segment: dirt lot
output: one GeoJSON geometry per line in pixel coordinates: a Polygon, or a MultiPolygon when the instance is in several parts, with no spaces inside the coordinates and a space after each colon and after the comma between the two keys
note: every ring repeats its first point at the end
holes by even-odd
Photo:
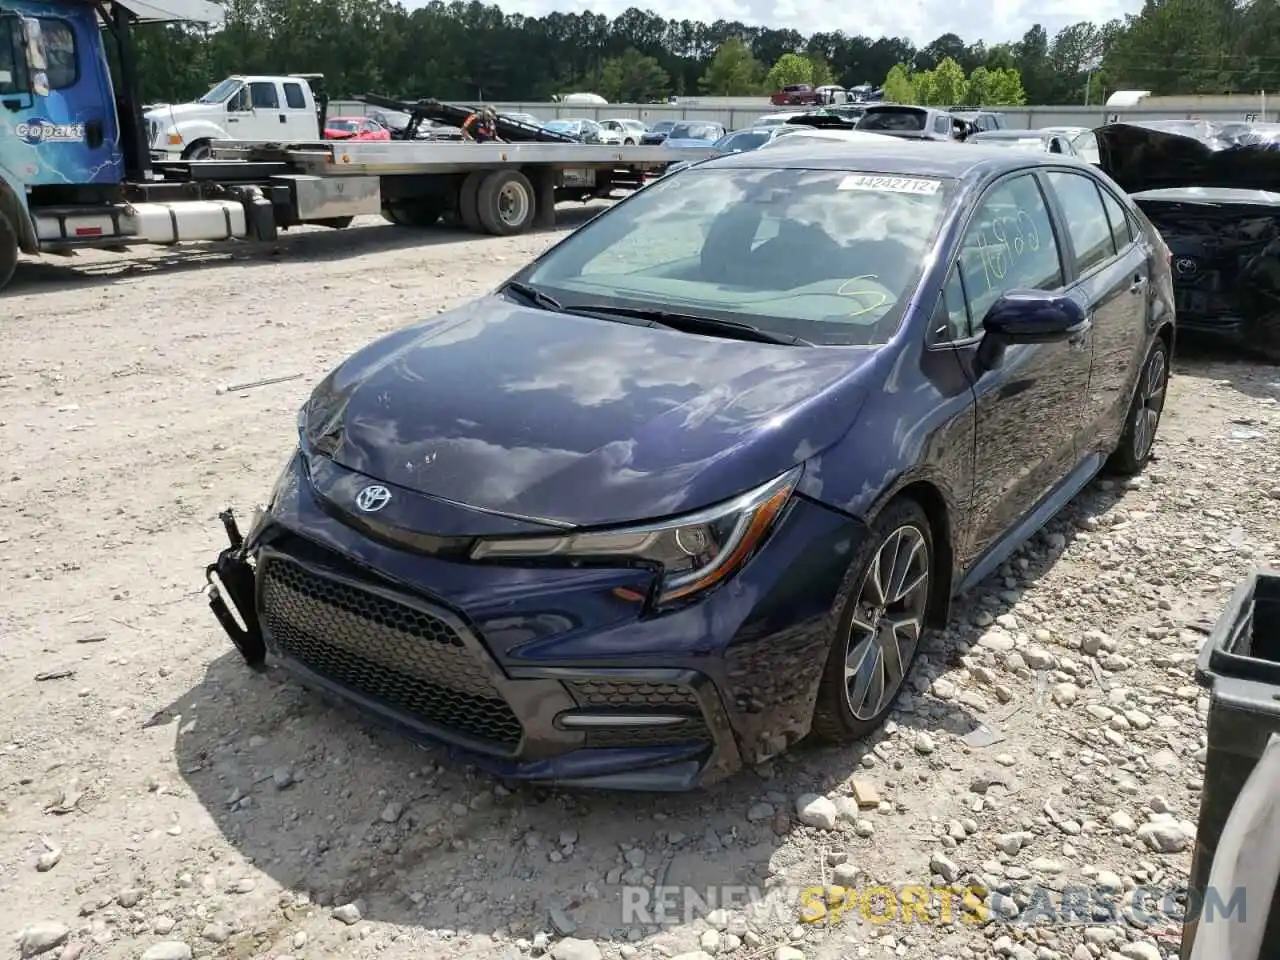
{"type": "Polygon", "coordinates": [[[507,240],[412,234],[373,225],[292,237],[279,253],[141,253],[26,265],[1,303],[0,436],[5,452],[0,494],[0,954],[72,958],[463,957],[515,959],[549,952],[556,960],[721,955],[752,960],[851,957],[1157,958],[1172,955],[1178,925],[1142,887],[1166,892],[1185,879],[1200,787],[1205,700],[1191,676],[1204,625],[1245,570],[1280,551],[1280,370],[1186,350],[1178,363],[1155,464],[1125,487],[1099,482],[967,603],[917,667],[915,688],[881,736],[857,750],[804,750],[699,796],[600,796],[529,790],[512,792],[376,729],[281,677],[243,669],[204,605],[202,567],[223,544],[215,514],[229,503],[244,511],[265,495],[291,446],[295,412],[313,384],[349,351],[387,330],[485,291],[554,239],[554,234],[507,240]],[[988,923],[888,920],[879,899],[804,926],[798,888],[834,882],[861,892],[887,884],[937,885],[944,880],[979,889],[993,913],[988,923]],[[1116,884],[1119,923],[1025,923],[1057,903],[1043,891],[1116,884]],[[659,884],[732,901],[685,917],[680,896],[667,898],[668,923],[623,889],[659,884]],[[302,380],[220,395],[218,384],[299,373],[302,380]],[[999,742],[961,741],[983,721],[999,742]],[[859,809],[853,784],[879,794],[859,809]]]}

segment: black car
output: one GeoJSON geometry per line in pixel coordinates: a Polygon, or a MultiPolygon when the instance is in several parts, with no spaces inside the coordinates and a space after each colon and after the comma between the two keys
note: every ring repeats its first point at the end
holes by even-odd
{"type": "Polygon", "coordinates": [[[211,568],[213,610],[251,665],[271,659],[415,737],[452,746],[459,758],[509,779],[649,791],[703,785],[783,752],[811,733],[834,743],[855,743],[886,720],[931,629],[947,624],[951,597],[991,575],[1105,467],[1132,476],[1149,462],[1163,406],[1175,333],[1167,257],[1146,217],[1098,169],[1045,155],[873,137],[853,151],[844,142],[758,150],[712,159],[636,192],[573,232],[486,297],[394,331],[357,352],[322,380],[298,415],[296,444],[264,510],[244,540],[228,518],[229,545],[211,568]]]}
{"type": "Polygon", "coordinates": [[[1250,350],[1274,360],[1280,360],[1280,158],[1273,128],[1261,126],[1257,131],[1230,130],[1225,144],[1221,131],[1201,122],[1184,121],[1109,125],[1096,130],[1100,164],[1126,189],[1160,232],[1169,247],[1179,323],[1183,328],[1229,338],[1250,350]]]}
{"type": "Polygon", "coordinates": [[[662,120],[652,125],[642,136],[640,141],[641,145],[659,145],[664,144],[672,129],[680,122],[675,120],[662,120]]]}
{"type": "Polygon", "coordinates": [[[974,110],[958,107],[951,110],[952,115],[970,124],[974,131],[980,133],[1006,129],[1005,115],[1003,113],[981,110],[974,110]]]}

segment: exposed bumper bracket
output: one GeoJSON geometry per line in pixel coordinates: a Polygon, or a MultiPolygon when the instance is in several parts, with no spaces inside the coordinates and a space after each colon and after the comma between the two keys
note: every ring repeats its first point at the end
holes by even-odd
{"type": "Polygon", "coordinates": [[[248,665],[256,669],[265,665],[266,649],[255,605],[255,570],[245,557],[243,537],[240,532],[232,511],[228,508],[218,515],[230,543],[206,569],[210,609],[248,665]]]}

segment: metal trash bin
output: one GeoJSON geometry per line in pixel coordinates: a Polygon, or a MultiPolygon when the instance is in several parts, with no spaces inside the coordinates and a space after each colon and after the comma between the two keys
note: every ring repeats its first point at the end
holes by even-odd
{"type": "MultiPolygon", "coordinates": [[[[1179,960],[1190,958],[1213,861],[1228,815],[1273,733],[1280,734],[1280,571],[1255,571],[1237,588],[1201,650],[1196,670],[1196,681],[1210,690],[1210,704],[1207,721],[1207,749],[1200,808],[1179,960]]],[[[1280,956],[1280,885],[1270,904],[1261,956],[1267,958],[1280,956]]],[[[1246,910],[1254,911],[1266,905],[1246,902],[1246,910]]],[[[1221,900],[1230,900],[1230,891],[1218,891],[1221,900]]]]}

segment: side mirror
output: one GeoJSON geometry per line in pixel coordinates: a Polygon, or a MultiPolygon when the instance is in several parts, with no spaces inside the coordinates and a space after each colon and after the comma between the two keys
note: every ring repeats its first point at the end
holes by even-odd
{"type": "Polygon", "coordinates": [[[998,367],[1007,346],[1021,344],[1042,344],[1068,341],[1085,333],[1091,325],[1085,311],[1077,300],[1061,294],[1036,290],[1013,290],[1005,293],[991,305],[983,321],[984,333],[977,356],[980,367],[985,371],[998,367]]]}

